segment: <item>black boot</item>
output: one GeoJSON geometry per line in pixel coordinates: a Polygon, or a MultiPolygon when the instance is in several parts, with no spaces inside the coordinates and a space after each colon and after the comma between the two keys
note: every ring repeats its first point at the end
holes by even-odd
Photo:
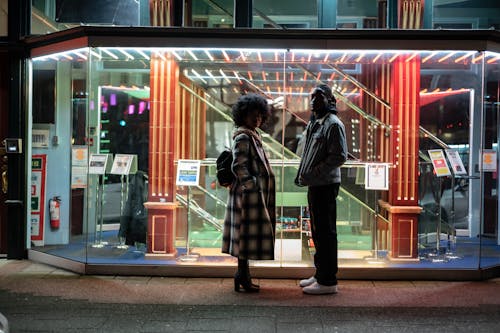
{"type": "Polygon", "coordinates": [[[240,291],[240,286],[247,292],[259,292],[259,286],[252,283],[248,264],[248,260],[244,259],[238,259],[238,270],[235,275],[234,280],[234,290],[238,292],[240,291]]]}

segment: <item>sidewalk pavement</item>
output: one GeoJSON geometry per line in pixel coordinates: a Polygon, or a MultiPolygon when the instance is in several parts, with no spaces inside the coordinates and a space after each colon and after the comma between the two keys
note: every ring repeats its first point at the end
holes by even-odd
{"type": "Polygon", "coordinates": [[[255,281],[261,285],[261,292],[253,294],[237,293],[233,291],[233,280],[225,278],[190,278],[127,276],[83,276],[49,266],[25,260],[19,261],[0,259],[0,311],[9,320],[10,332],[257,332],[469,332],[500,332],[500,279],[476,282],[412,281],[364,281],[340,280],[338,294],[315,296],[303,294],[297,280],[260,279],[255,281]]]}

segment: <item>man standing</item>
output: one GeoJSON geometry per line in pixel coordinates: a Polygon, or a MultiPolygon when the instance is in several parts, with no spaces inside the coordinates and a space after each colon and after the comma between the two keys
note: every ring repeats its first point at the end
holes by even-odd
{"type": "Polygon", "coordinates": [[[347,159],[347,149],[345,129],[343,124],[337,116],[336,101],[329,86],[320,83],[313,91],[311,95],[311,105],[313,116],[306,129],[306,139],[303,153],[295,183],[299,186],[308,186],[308,202],[311,220],[311,226],[312,236],[315,247],[314,262],[316,269],[315,275],[299,282],[305,294],[332,294],[337,292],[337,280],[336,276],[338,269],[336,215],[336,198],[340,189],[341,175],[340,168],[347,159]]]}

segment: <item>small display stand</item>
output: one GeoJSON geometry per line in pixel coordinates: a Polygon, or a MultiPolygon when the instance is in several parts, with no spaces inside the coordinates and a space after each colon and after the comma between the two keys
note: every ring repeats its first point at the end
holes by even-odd
{"type": "Polygon", "coordinates": [[[190,244],[190,236],[191,214],[190,212],[191,208],[191,186],[199,186],[199,178],[201,161],[197,160],[178,160],[177,166],[176,185],[181,186],[187,186],[187,226],[186,249],[186,254],[179,256],[180,261],[188,262],[197,261],[201,255],[197,253],[193,253],[190,244]]]}
{"type": "MultiPolygon", "coordinates": [[[[428,255],[432,262],[443,262],[447,261],[446,253],[442,253],[440,244],[441,240],[441,199],[442,177],[452,176],[452,184],[454,178],[447,164],[445,155],[442,149],[428,150],[429,157],[430,156],[434,171],[434,173],[438,179],[438,194],[436,199],[436,203],[438,207],[437,214],[438,219],[436,225],[436,242],[435,253],[429,253],[428,255]]],[[[448,232],[448,239],[450,239],[450,236],[448,232]]],[[[454,199],[451,204],[454,204],[454,199]]],[[[452,194],[454,189],[452,187],[452,194]]]]}
{"type": "MultiPolygon", "coordinates": [[[[451,149],[446,149],[445,151],[451,166],[452,174],[451,182],[452,196],[451,208],[450,212],[451,222],[454,227],[455,221],[455,181],[457,178],[462,179],[470,179],[475,177],[468,176],[467,171],[464,166],[459,154],[457,150],[451,149]]],[[[448,234],[448,246],[445,255],[446,259],[459,259],[462,257],[455,255],[456,243],[456,231],[452,235],[448,234]]]]}
{"type": "MultiPolygon", "coordinates": [[[[137,155],[127,154],[116,154],[110,171],[110,174],[120,175],[120,216],[122,216],[124,212],[126,201],[128,197],[129,181],[129,175],[137,173],[137,155]]],[[[119,243],[115,248],[126,249],[129,247],[125,243],[125,239],[119,236],[119,243]]]]}
{"type": "Polygon", "coordinates": [[[89,174],[93,174],[98,176],[97,188],[96,191],[96,208],[95,221],[96,227],[94,237],[94,242],[91,247],[100,248],[104,247],[107,243],[102,240],[103,220],[103,199],[104,175],[111,170],[111,166],[112,154],[90,154],[89,163],[89,174]],[[99,230],[97,225],[99,224],[99,230]]]}
{"type": "Polygon", "coordinates": [[[379,191],[387,191],[389,188],[389,163],[366,163],[365,166],[365,189],[375,191],[375,220],[372,224],[373,250],[373,256],[365,258],[370,264],[378,264],[382,262],[379,259],[379,252],[377,228],[379,211],[379,207],[378,203],[379,199],[379,191]]]}

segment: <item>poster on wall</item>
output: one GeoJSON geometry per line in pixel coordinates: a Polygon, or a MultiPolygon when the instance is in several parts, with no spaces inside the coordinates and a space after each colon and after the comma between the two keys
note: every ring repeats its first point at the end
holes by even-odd
{"type": "Polygon", "coordinates": [[[436,176],[439,177],[447,176],[451,176],[451,173],[447,163],[442,149],[435,149],[433,150],[428,150],[428,152],[432,162],[436,176]]]}
{"type": "Polygon", "coordinates": [[[177,169],[176,184],[179,185],[191,186],[195,186],[199,184],[199,178],[201,161],[197,160],[179,160],[177,165],[177,169]]]}
{"type": "Polygon", "coordinates": [[[71,186],[73,189],[78,188],[86,188],[87,184],[87,177],[88,155],[88,150],[87,146],[72,146],[72,165],[71,182],[71,186]]]}
{"type": "Polygon", "coordinates": [[[36,246],[40,246],[44,245],[44,230],[45,208],[45,195],[46,173],[46,154],[41,155],[32,155],[32,165],[31,188],[31,240],[36,246]]]}
{"type": "Polygon", "coordinates": [[[482,152],[482,171],[487,172],[496,172],[497,170],[497,154],[495,150],[491,149],[484,149],[482,152]]]}

